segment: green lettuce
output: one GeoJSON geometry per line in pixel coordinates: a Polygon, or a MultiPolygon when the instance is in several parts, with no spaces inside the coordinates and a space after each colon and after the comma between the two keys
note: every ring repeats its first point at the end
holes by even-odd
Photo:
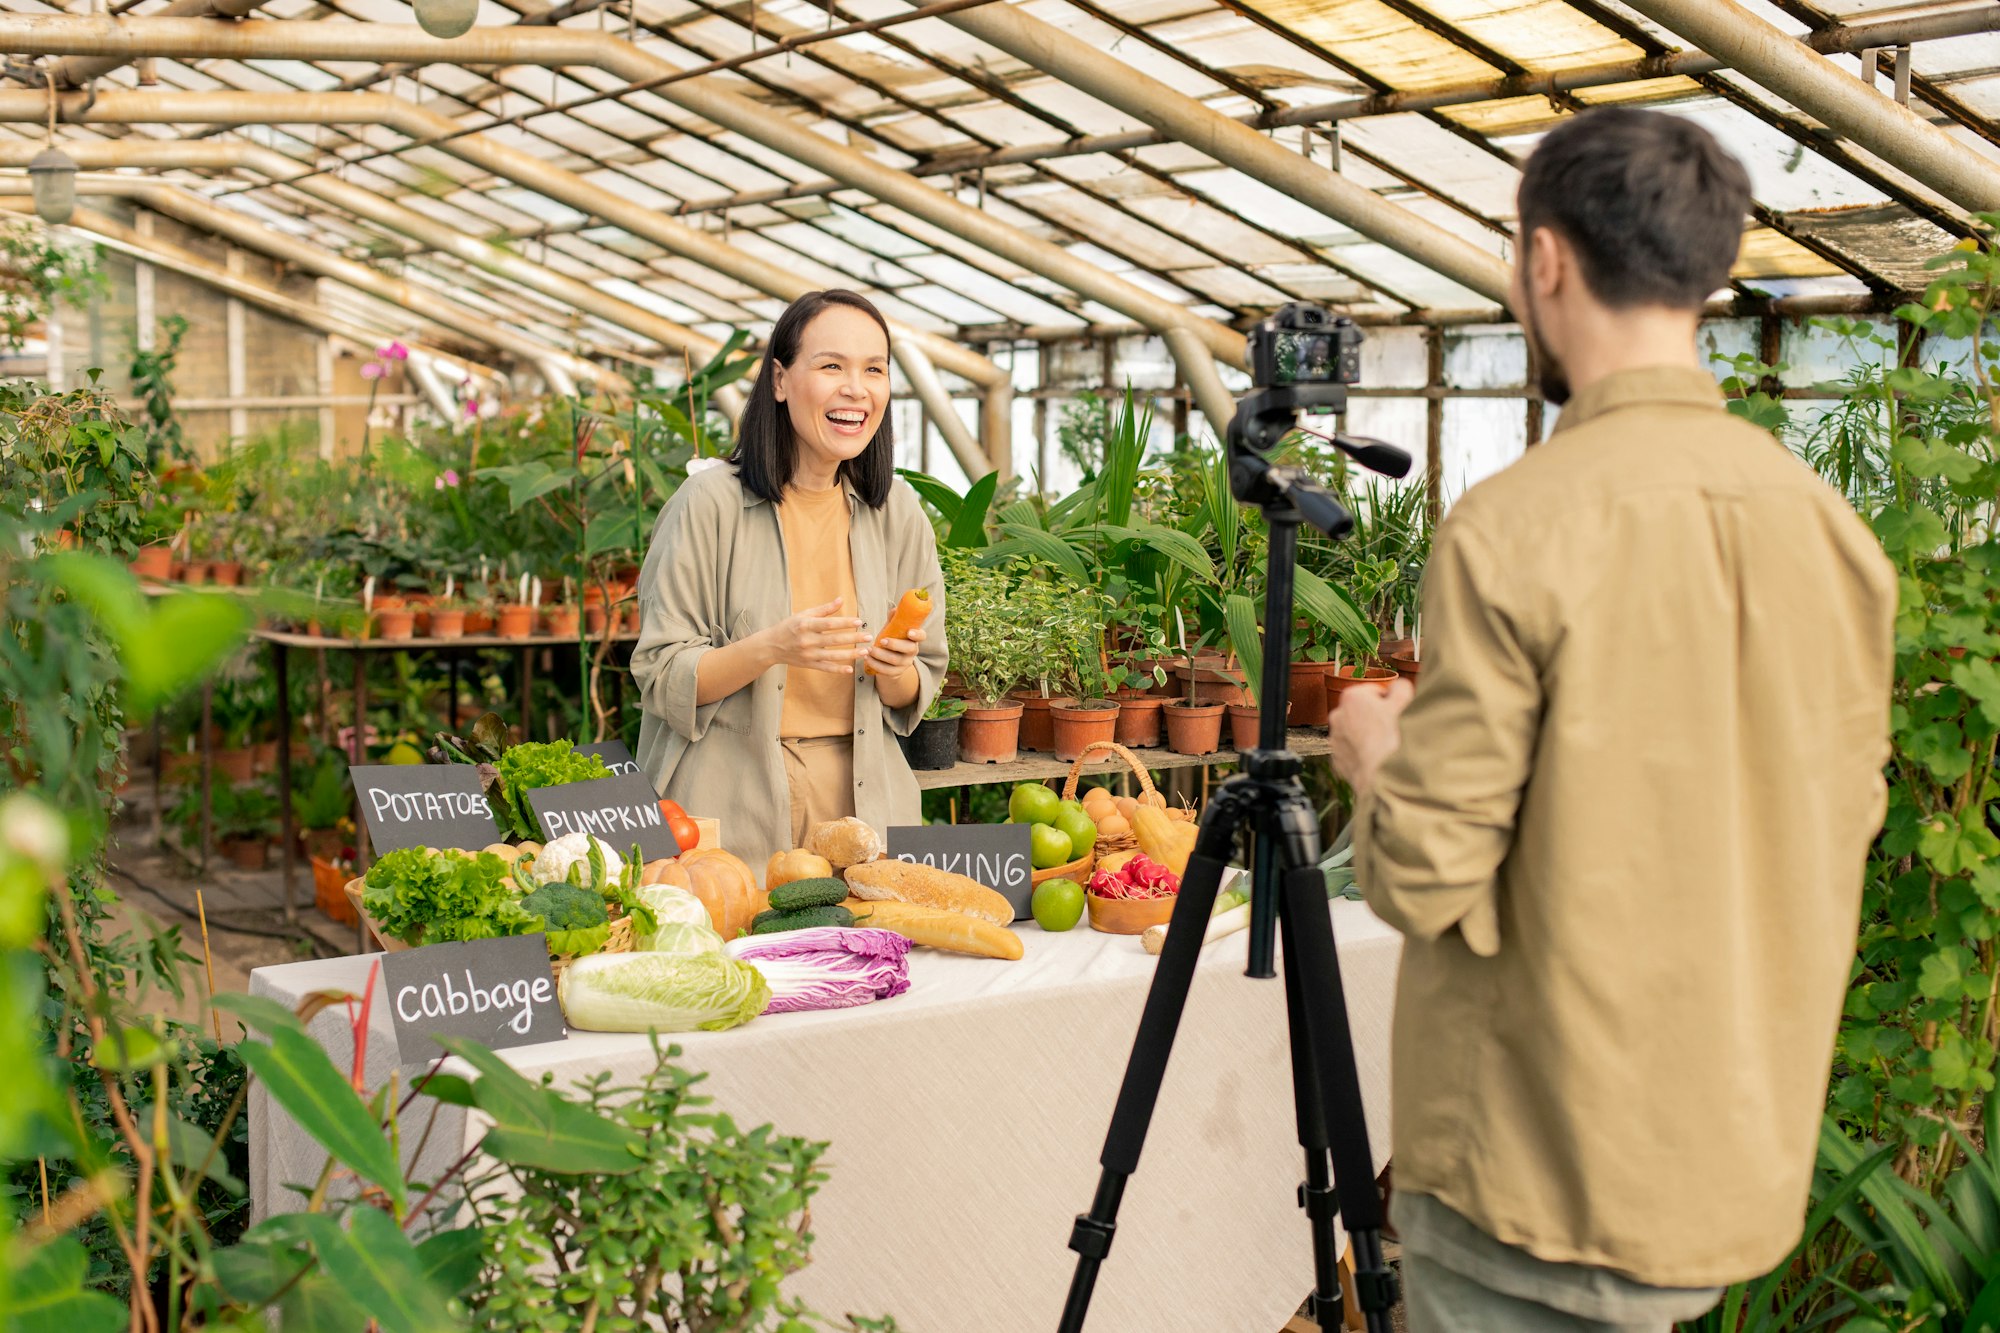
{"type": "Polygon", "coordinates": [[[531,933],[541,928],[541,918],[519,905],[509,864],[497,856],[420,848],[390,851],[372,865],[366,875],[362,905],[384,933],[406,942],[427,944],[482,939],[531,933]]]}
{"type": "Polygon", "coordinates": [[[510,747],[498,760],[499,800],[494,812],[503,832],[521,840],[548,841],[527,803],[526,791],[613,776],[600,757],[575,753],[572,743],[565,739],[549,742],[528,742],[510,747]]]}

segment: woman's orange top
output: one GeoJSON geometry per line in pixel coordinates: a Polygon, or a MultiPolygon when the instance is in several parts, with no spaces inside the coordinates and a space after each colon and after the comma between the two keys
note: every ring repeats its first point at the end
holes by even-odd
{"type": "MultiPolygon", "coordinates": [[[[784,546],[793,614],[843,598],[842,616],[859,616],[850,544],[850,509],[845,487],[838,485],[820,492],[788,488],[777,507],[784,546]]],[[[853,733],[856,686],[855,675],[793,668],[786,671],[779,735],[783,738],[847,736],[853,733]]]]}

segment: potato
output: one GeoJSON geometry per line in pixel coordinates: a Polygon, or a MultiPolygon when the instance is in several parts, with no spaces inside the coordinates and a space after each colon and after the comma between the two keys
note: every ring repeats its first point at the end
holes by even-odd
{"type": "Polygon", "coordinates": [[[522,849],[518,846],[501,842],[495,842],[481,849],[482,854],[493,854],[511,863],[517,862],[521,855],[522,849]]]}

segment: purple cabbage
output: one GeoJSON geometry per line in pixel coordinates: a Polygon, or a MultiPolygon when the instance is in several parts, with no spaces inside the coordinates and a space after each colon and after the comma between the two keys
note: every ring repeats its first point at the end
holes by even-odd
{"type": "Polygon", "coordinates": [[[898,995],[910,988],[906,955],[913,944],[907,938],[886,930],[867,928],[817,927],[738,939],[725,946],[730,957],[753,964],[770,985],[772,997],[765,1014],[851,1007],[898,995]]]}

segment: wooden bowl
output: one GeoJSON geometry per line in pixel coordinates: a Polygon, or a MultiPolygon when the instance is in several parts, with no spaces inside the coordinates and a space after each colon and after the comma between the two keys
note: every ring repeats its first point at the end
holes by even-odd
{"type": "Polygon", "coordinates": [[[362,901],[365,884],[365,877],[357,877],[348,881],[344,887],[344,892],[367,930],[369,936],[386,952],[406,951],[416,946],[394,937],[386,935],[364,909],[362,901]]]}
{"type": "Polygon", "coordinates": [[[1118,899],[1106,898],[1086,892],[1086,901],[1091,928],[1105,933],[1137,935],[1154,925],[1163,925],[1168,922],[1178,899],[1174,896],[1152,899],[1118,899]]]}
{"type": "Polygon", "coordinates": [[[1033,872],[1030,883],[1037,886],[1047,881],[1060,878],[1071,879],[1080,884],[1087,884],[1096,861],[1095,851],[1069,863],[1033,872]]]}

